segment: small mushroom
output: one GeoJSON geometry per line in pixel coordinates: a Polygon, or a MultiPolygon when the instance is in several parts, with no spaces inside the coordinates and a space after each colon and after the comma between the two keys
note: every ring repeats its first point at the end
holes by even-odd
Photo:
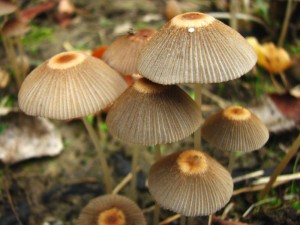
{"type": "Polygon", "coordinates": [[[0,0],[0,16],[3,16],[14,12],[15,10],[16,12],[17,7],[12,3],[8,1],[0,0]]]}
{"type": "Polygon", "coordinates": [[[145,46],[152,36],[156,31],[149,29],[143,29],[136,32],[130,32],[126,35],[118,38],[107,48],[102,58],[106,63],[119,72],[124,75],[133,74],[137,74],[137,62],[141,49],[145,46]]]}
{"type": "Polygon", "coordinates": [[[77,221],[76,220],[76,225],[147,225],[143,214],[141,210],[134,202],[127,198],[122,196],[116,195],[104,195],[91,200],[88,205],[83,208],[77,221]]]}
{"type": "Polygon", "coordinates": [[[202,126],[202,134],[204,139],[213,146],[219,149],[227,151],[240,151],[247,152],[259,149],[266,143],[269,137],[269,133],[267,128],[260,119],[247,109],[239,106],[233,106],[228,108],[213,115],[206,120],[202,126]]]}
{"type": "Polygon", "coordinates": [[[197,104],[181,89],[175,85],[171,85],[167,86],[154,83],[144,78],[138,80],[130,87],[117,99],[108,113],[107,118],[107,126],[110,132],[122,140],[136,144],[151,145],[163,144],[178,141],[192,134],[200,125],[200,117],[201,111],[197,104]]]}
{"type": "Polygon", "coordinates": [[[39,66],[28,75],[22,85],[19,94],[19,107],[28,115],[44,117],[61,120],[71,119],[86,116],[99,111],[111,103],[125,90],[127,86],[124,80],[120,77],[118,73],[112,69],[105,63],[101,60],[78,52],[64,52],[54,56],[39,66]]]}
{"type": "Polygon", "coordinates": [[[227,170],[220,164],[208,155],[198,150],[191,149],[174,153],[162,158],[152,165],[149,174],[149,191],[153,197],[161,207],[165,208],[186,216],[199,216],[208,215],[214,213],[226,205],[226,203],[230,200],[233,190],[233,182],[231,177],[227,170]]]}

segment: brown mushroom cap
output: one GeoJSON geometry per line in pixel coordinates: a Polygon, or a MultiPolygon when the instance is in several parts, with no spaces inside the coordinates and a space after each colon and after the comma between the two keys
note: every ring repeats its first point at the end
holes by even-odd
{"type": "Polygon", "coordinates": [[[83,208],[77,221],[75,225],[147,225],[143,214],[139,207],[131,200],[125,197],[117,195],[110,195],[101,196],[91,200],[88,205],[83,208]]]}
{"type": "Polygon", "coordinates": [[[141,53],[138,63],[138,70],[140,74],[154,82],[165,84],[188,83],[213,83],[226,81],[235,79],[246,73],[255,65],[257,57],[253,49],[243,37],[237,32],[228,26],[208,15],[196,12],[191,12],[178,15],[171,20],[158,31],[151,39],[141,53]]]}
{"type": "Polygon", "coordinates": [[[119,72],[124,75],[129,74],[137,73],[137,62],[141,49],[145,46],[152,36],[156,31],[149,29],[144,29],[134,33],[130,33],[124,36],[117,38],[107,49],[104,54],[102,59],[109,65],[113,68],[119,72]]]}
{"type": "Polygon", "coordinates": [[[10,2],[2,0],[0,0],[0,16],[6,15],[11,13],[15,11],[18,8],[15,5],[10,2]]]}
{"type": "Polygon", "coordinates": [[[258,118],[251,112],[245,108],[238,106],[233,106],[224,110],[213,115],[207,119],[204,123],[202,127],[202,134],[204,139],[213,146],[219,149],[229,151],[245,151],[243,152],[252,151],[261,148],[267,141],[269,137],[269,133],[267,128],[262,122],[259,118],[258,118]]]}
{"type": "Polygon", "coordinates": [[[7,21],[4,25],[2,29],[1,34],[6,37],[13,37],[20,36],[26,33],[30,30],[30,28],[27,23],[24,22],[18,19],[14,19],[7,21]]]}
{"type": "Polygon", "coordinates": [[[111,103],[126,89],[127,85],[120,75],[101,60],[78,52],[64,52],[56,55],[39,66],[27,76],[22,85],[18,96],[20,109],[29,115],[38,116],[62,120],[86,116],[101,110],[111,103]]]}
{"type": "Polygon", "coordinates": [[[205,153],[193,149],[174,153],[163,158],[158,161],[151,167],[149,175],[149,190],[150,192],[161,207],[168,209],[186,216],[199,216],[212,214],[223,207],[229,201],[233,191],[233,181],[228,171],[220,164],[208,155],[205,153]]]}
{"type": "Polygon", "coordinates": [[[152,145],[170,143],[180,140],[188,136],[196,130],[200,125],[200,107],[181,89],[176,85],[167,86],[154,83],[144,78],[138,80],[130,87],[117,99],[108,113],[107,118],[107,127],[112,134],[124,141],[144,145],[152,145]]]}

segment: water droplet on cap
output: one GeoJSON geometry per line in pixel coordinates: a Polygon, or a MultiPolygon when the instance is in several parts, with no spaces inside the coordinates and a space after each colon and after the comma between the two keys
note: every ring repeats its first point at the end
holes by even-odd
{"type": "Polygon", "coordinates": [[[190,27],[189,29],[188,27],[188,32],[192,33],[196,30],[195,29],[194,27],[190,27]]]}

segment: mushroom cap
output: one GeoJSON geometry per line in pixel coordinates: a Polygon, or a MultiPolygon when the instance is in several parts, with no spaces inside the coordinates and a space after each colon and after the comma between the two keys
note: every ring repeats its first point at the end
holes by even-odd
{"type": "Polygon", "coordinates": [[[140,74],[154,82],[165,84],[188,83],[216,83],[235,79],[246,73],[255,65],[257,57],[253,49],[243,37],[237,32],[228,26],[208,15],[196,12],[190,12],[176,16],[161,28],[151,39],[141,53],[138,63],[138,70],[140,74]]]}
{"type": "Polygon", "coordinates": [[[231,151],[240,151],[247,152],[259,149],[266,143],[269,137],[269,133],[267,128],[258,117],[257,117],[251,112],[245,108],[238,106],[233,106],[224,110],[213,115],[206,120],[202,126],[202,135],[205,140],[210,144],[215,147],[222,150],[231,151]]]}
{"type": "Polygon", "coordinates": [[[108,194],[108,195],[101,196],[93,199],[83,208],[77,221],[76,220],[76,225],[147,225],[143,214],[140,208],[131,200],[123,196],[117,195],[108,194]]]}
{"type": "Polygon", "coordinates": [[[130,33],[124,36],[117,38],[107,49],[104,54],[102,59],[109,65],[113,68],[119,72],[124,75],[129,74],[137,73],[137,62],[141,49],[145,46],[152,36],[156,31],[149,29],[138,30],[136,33],[130,33]]]}
{"type": "Polygon", "coordinates": [[[149,176],[149,191],[153,197],[161,207],[168,209],[186,216],[197,216],[208,215],[213,213],[225,206],[232,196],[233,188],[233,182],[230,174],[224,167],[208,155],[198,150],[191,149],[174,153],[167,156],[154,163],[150,169],[149,176]]]}
{"type": "Polygon", "coordinates": [[[6,1],[0,0],[0,16],[6,15],[11,13],[15,11],[18,8],[15,5],[10,2],[6,1]]]}
{"type": "Polygon", "coordinates": [[[152,145],[170,143],[180,140],[188,136],[198,129],[201,121],[199,116],[201,113],[200,107],[181,89],[177,85],[167,86],[154,83],[144,78],[138,80],[130,87],[117,99],[108,113],[106,122],[110,132],[117,137],[126,142],[145,145],[152,145]]]}
{"type": "Polygon", "coordinates": [[[30,28],[27,23],[24,22],[18,19],[14,19],[7,21],[4,25],[2,29],[1,34],[6,37],[13,37],[20,36],[26,33],[30,30],[30,28]]]}
{"type": "Polygon", "coordinates": [[[120,75],[101,60],[78,52],[64,52],[54,56],[39,66],[28,75],[21,86],[18,97],[20,109],[29,115],[38,116],[61,120],[83,117],[101,110],[111,103],[126,89],[127,85],[120,75]]]}

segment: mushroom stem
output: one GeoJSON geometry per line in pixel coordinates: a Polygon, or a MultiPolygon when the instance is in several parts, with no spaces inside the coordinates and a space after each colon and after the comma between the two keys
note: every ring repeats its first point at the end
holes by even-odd
{"type": "Polygon", "coordinates": [[[94,145],[97,150],[98,156],[99,154],[101,168],[103,173],[104,181],[107,194],[108,192],[109,194],[112,190],[112,182],[110,173],[106,159],[105,152],[104,154],[103,147],[102,149],[96,133],[92,126],[91,125],[88,121],[86,117],[82,117],[82,120],[85,126],[94,145]]]}
{"type": "MultiPolygon", "coordinates": [[[[199,106],[201,109],[202,99],[202,85],[197,83],[194,87],[195,93],[195,101],[199,106]]],[[[199,129],[194,132],[194,148],[196,149],[200,149],[201,147],[201,128],[197,128],[199,129]]],[[[202,110],[199,116],[200,118],[201,121],[202,119],[202,110]]]]}
{"type": "Polygon", "coordinates": [[[288,89],[289,91],[290,87],[289,83],[286,77],[284,72],[281,72],[279,73],[282,81],[287,91],[288,89]]]}
{"type": "Polygon", "coordinates": [[[180,220],[180,225],[186,225],[186,218],[188,217],[181,215],[180,220]]]}
{"type": "Polygon", "coordinates": [[[282,46],[284,41],[286,37],[287,30],[292,13],[292,4],[293,0],[288,0],[287,6],[285,14],[284,22],[282,26],[282,28],[278,42],[278,46],[280,47],[282,46]]]}
{"type": "MultiPolygon", "coordinates": [[[[159,203],[155,203],[154,215],[153,220],[153,225],[155,225],[159,224],[160,207],[158,204],[159,203]]],[[[158,145],[155,145],[155,149],[154,160],[156,162],[160,159],[162,155],[161,152],[160,144],[156,144],[158,145]]]]}
{"type": "Polygon", "coordinates": [[[132,161],[131,166],[131,170],[132,178],[130,186],[130,192],[131,198],[132,200],[136,200],[136,193],[137,175],[137,171],[139,155],[139,150],[137,146],[133,146],[132,161]]]}
{"type": "Polygon", "coordinates": [[[238,30],[238,25],[237,14],[239,10],[239,4],[237,0],[230,0],[230,25],[234,30],[238,30]]]}
{"type": "Polygon", "coordinates": [[[236,153],[234,152],[230,152],[229,159],[228,167],[227,167],[230,174],[232,173],[235,161],[236,155],[236,153]]]}
{"type": "Polygon", "coordinates": [[[260,198],[262,198],[267,195],[279,174],[281,174],[281,173],[292,158],[297,152],[300,146],[300,133],[297,138],[294,141],[292,145],[289,150],[285,156],[278,165],[272,174],[268,182],[265,187],[261,192],[260,194],[260,198]]]}

